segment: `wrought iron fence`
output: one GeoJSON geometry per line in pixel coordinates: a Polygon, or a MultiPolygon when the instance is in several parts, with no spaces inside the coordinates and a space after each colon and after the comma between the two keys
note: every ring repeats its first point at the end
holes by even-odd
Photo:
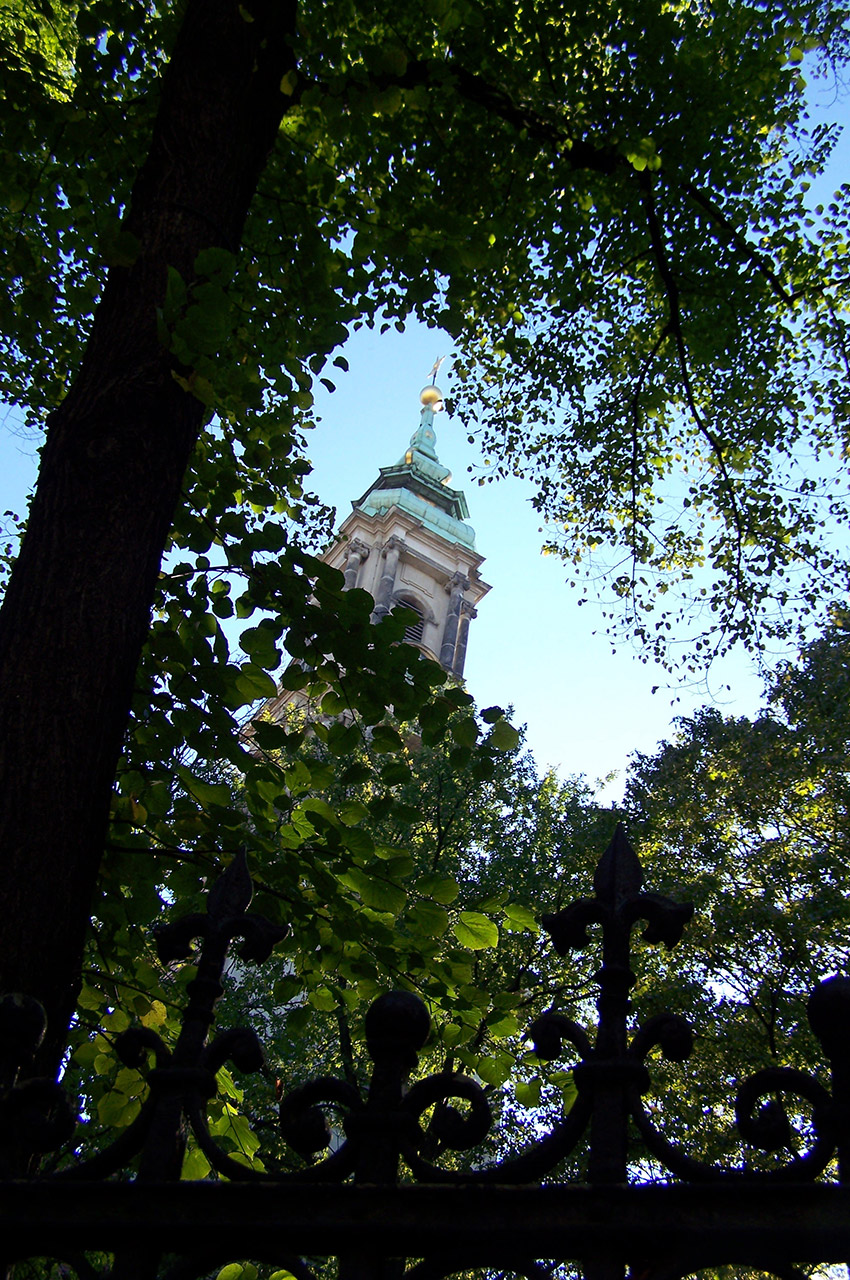
{"type": "Polygon", "coordinates": [[[734,1111],[741,1140],[765,1151],[790,1148],[787,1098],[807,1110],[809,1141],[774,1169],[758,1172],[701,1162],[669,1140],[643,1100],[651,1084],[646,1058],[654,1047],[674,1063],[687,1059],[693,1045],[690,1027],[679,1015],[662,1014],[630,1030],[631,930],[641,920],[645,940],[675,947],[694,909],[642,889],[642,867],[620,827],[594,872],[594,894],[542,920],[558,954],[595,945],[587,925],[600,925],[602,948],[595,1038],[562,1014],[546,1013],[528,1029],[538,1057],[571,1064],[578,1098],[552,1129],[518,1154],[461,1170],[436,1163],[428,1151],[475,1152],[493,1121],[485,1092],[470,1076],[446,1071],[414,1078],[431,1022],[422,1000],[407,991],[391,991],[374,1001],[364,1029],[373,1072],[365,1096],[347,1081],[323,1076],[282,1097],[277,1120],[285,1143],[314,1163],[284,1175],[246,1168],[221,1149],[209,1129],[206,1105],[216,1091],[216,1072],[228,1060],[245,1073],[261,1069],[264,1053],[256,1034],[242,1027],[210,1035],[230,944],[240,938],[242,960],[263,963],[282,932],[249,910],[252,888],[244,856],[236,859],[208,895],[206,914],[193,914],[160,929],[156,942],[163,962],[189,956],[195,938],[203,941],[178,1040],[171,1051],[150,1028],[130,1028],[117,1039],[121,1062],[147,1072],[148,1095],[137,1118],[108,1148],[45,1176],[18,1177],[27,1153],[52,1151],[71,1141],[76,1117],[60,1086],[49,1080],[16,1081],[43,1032],[40,1007],[20,997],[5,997],[0,1014],[0,1253],[7,1264],[30,1258],[60,1258],[85,1280],[98,1276],[191,1280],[236,1259],[251,1258],[310,1280],[323,1259],[337,1257],[344,1280],[429,1280],[472,1269],[510,1270],[537,1280],[561,1266],[595,1280],[667,1280],[730,1263],[792,1277],[808,1264],[842,1262],[850,1248],[850,978],[830,977],[811,994],[807,1015],[832,1071],[829,1089],[812,1073],[784,1068],[757,1071],[738,1088],[734,1111]],[[180,1181],[189,1131],[219,1179],[180,1181]],[[581,1142],[586,1153],[583,1181],[565,1180],[563,1165],[581,1142]],[[332,1144],[326,1109],[343,1116],[338,1142],[332,1144]],[[651,1181],[636,1174],[636,1142],[653,1172],[651,1181]]]}

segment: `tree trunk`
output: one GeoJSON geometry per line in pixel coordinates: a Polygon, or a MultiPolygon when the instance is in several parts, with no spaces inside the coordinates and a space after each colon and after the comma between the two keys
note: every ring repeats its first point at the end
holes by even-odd
{"type": "Polygon", "coordinates": [[[3,887],[0,932],[0,991],[23,991],[43,1001],[49,1018],[48,1037],[37,1065],[40,1074],[57,1071],[76,996],[84,941],[105,836],[109,798],[162,554],[186,467],[202,424],[203,406],[174,382],[174,360],[156,338],[156,308],[163,303],[168,265],[190,281],[197,252],[211,246],[238,248],[247,212],[288,100],[280,92],[280,79],[293,65],[294,0],[191,0],[166,73],[149,155],[135,182],[126,225],[142,246],[134,266],[111,270],[79,373],[63,405],[52,415],[28,526],[0,616],[0,869],[3,887]]]}

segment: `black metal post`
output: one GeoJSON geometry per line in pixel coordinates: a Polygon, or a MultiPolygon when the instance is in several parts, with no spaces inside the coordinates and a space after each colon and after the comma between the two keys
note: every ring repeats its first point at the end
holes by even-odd
{"type": "MultiPolygon", "coordinates": [[[[596,976],[600,989],[597,1005],[599,1020],[593,1060],[579,1069],[592,1073],[592,1104],[588,1180],[592,1185],[623,1184],[627,1181],[628,1087],[631,1064],[627,1061],[629,993],[635,979],[630,967],[630,923],[622,918],[623,904],[640,889],[641,875],[636,857],[618,827],[618,832],[599,864],[595,878],[596,897],[603,910],[603,963],[596,976]]],[[[602,1254],[585,1258],[584,1272],[587,1280],[623,1280],[623,1263],[615,1258],[602,1254]]]]}
{"type": "MultiPolygon", "coordinates": [[[[424,1045],[430,1030],[430,1018],[422,1001],[410,992],[394,991],[382,996],[370,1007],[365,1020],[367,1047],[374,1064],[365,1110],[348,1120],[359,1147],[353,1176],[356,1184],[389,1187],[397,1184],[402,1136],[409,1121],[400,1108],[407,1080],[418,1061],[417,1052],[424,1045]]],[[[340,1257],[340,1280],[401,1280],[406,1258],[384,1256],[381,1251],[381,1234],[376,1230],[373,1248],[340,1257]]]]}

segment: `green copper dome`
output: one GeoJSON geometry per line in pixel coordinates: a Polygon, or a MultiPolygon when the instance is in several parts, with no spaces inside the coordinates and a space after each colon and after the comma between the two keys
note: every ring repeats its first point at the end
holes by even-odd
{"type": "Polygon", "coordinates": [[[434,385],[423,389],[420,422],[403,457],[393,466],[381,468],[377,479],[361,498],[352,505],[367,515],[378,516],[394,508],[404,510],[441,537],[474,551],[475,545],[475,530],[466,522],[469,513],[464,493],[450,487],[451,472],[440,463],[436,450],[435,415],[442,406],[442,395],[434,385]]]}

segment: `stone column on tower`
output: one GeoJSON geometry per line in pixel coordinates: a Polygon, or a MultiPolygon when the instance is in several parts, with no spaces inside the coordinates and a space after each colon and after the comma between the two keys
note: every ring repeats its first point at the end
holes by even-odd
{"type": "Polygon", "coordinates": [[[470,588],[470,581],[462,572],[456,571],[445,587],[450,597],[440,653],[440,664],[448,671],[454,670],[456,644],[462,607],[464,602],[464,592],[470,588]]]}
{"type": "Polygon", "coordinates": [[[363,541],[356,537],[349,540],[344,572],[345,590],[351,589],[356,586],[361,564],[369,557],[370,549],[363,541]]]}
{"type": "Polygon", "coordinates": [[[399,561],[404,544],[402,539],[393,534],[387,541],[382,551],[383,567],[375,596],[376,604],[372,614],[372,619],[376,622],[389,613],[392,607],[399,561]]]}
{"type": "Polygon", "coordinates": [[[463,600],[458,637],[454,655],[453,673],[460,679],[463,675],[467,645],[470,621],[477,616],[477,610],[469,601],[463,600]]]}

